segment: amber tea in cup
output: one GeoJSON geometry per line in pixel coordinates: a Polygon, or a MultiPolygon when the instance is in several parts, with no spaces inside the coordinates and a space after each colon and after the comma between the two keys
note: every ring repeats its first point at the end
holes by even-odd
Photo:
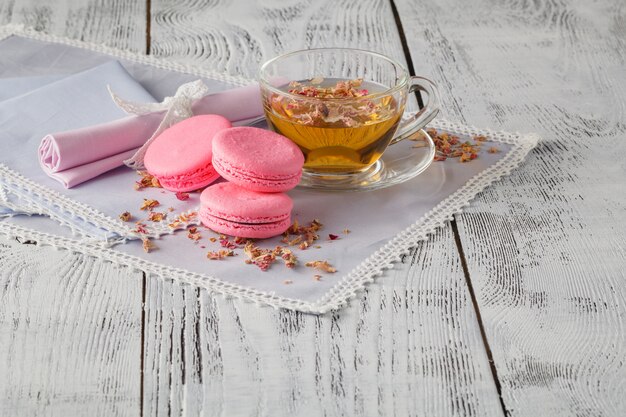
{"type": "Polygon", "coordinates": [[[372,52],[339,48],[300,51],[274,58],[262,66],[259,77],[265,114],[271,129],[287,137],[299,146],[305,157],[304,174],[348,176],[365,171],[376,163],[389,145],[407,137],[422,127],[436,115],[438,109],[436,92],[431,82],[420,77],[410,77],[404,68],[390,59],[372,52]],[[402,121],[408,94],[417,89],[428,92],[429,102],[426,107],[406,121],[402,121]]]}
{"type": "Polygon", "coordinates": [[[292,94],[324,96],[325,100],[294,100],[279,94],[272,94],[266,100],[266,116],[273,130],[289,138],[299,146],[305,155],[305,169],[329,172],[344,172],[361,171],[377,161],[391,141],[400,121],[404,108],[391,94],[374,99],[366,98],[368,94],[387,91],[386,87],[360,80],[320,79],[294,81],[278,88],[292,94]]]}

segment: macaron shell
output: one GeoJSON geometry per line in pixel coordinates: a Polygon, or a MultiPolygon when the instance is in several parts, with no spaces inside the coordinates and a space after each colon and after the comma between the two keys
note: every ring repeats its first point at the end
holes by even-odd
{"type": "Polygon", "coordinates": [[[239,223],[226,220],[209,215],[206,211],[201,210],[199,216],[202,223],[207,227],[218,233],[237,237],[248,238],[258,238],[260,239],[273,237],[281,234],[287,230],[290,226],[291,222],[289,217],[281,221],[270,223],[248,224],[239,223]]]}
{"type": "Polygon", "coordinates": [[[282,193],[260,193],[243,188],[231,182],[222,182],[211,186],[205,189],[200,196],[202,208],[210,214],[223,219],[240,223],[268,223],[278,221],[290,216],[293,206],[293,202],[290,197],[282,193]]]}
{"type": "Polygon", "coordinates": [[[279,193],[260,193],[245,189],[229,182],[223,182],[211,186],[204,190],[200,197],[201,207],[199,214],[200,219],[204,225],[219,233],[240,237],[253,238],[266,238],[278,235],[288,229],[291,223],[291,212],[293,205],[291,198],[285,194],[279,193]]]}
{"type": "Polygon", "coordinates": [[[217,133],[213,141],[213,157],[219,164],[225,174],[230,176],[231,180],[245,187],[255,187],[252,183],[263,184],[264,191],[286,191],[285,184],[279,184],[286,181],[292,189],[297,183],[292,180],[300,176],[304,162],[304,157],[298,146],[287,138],[279,134],[268,130],[250,127],[236,127],[217,133]],[[276,188],[270,190],[266,189],[273,186],[276,188]]]}
{"type": "Polygon", "coordinates": [[[217,132],[231,127],[230,121],[220,115],[199,115],[184,120],[163,131],[149,146],[144,157],[144,164],[149,172],[160,180],[162,187],[172,191],[189,191],[201,188],[209,184],[219,177],[212,165],[212,144],[213,138],[217,132]]]}
{"type": "Polygon", "coordinates": [[[209,167],[201,172],[187,176],[171,177],[158,177],[160,183],[163,188],[175,192],[185,192],[194,191],[207,186],[217,180],[221,176],[211,167],[209,167]]]}
{"type": "Polygon", "coordinates": [[[297,186],[300,181],[302,172],[300,171],[294,176],[288,178],[273,180],[260,178],[248,175],[235,167],[231,166],[228,161],[220,158],[216,158],[214,154],[213,161],[213,166],[217,173],[227,180],[253,191],[262,192],[282,192],[290,190],[297,186]]]}

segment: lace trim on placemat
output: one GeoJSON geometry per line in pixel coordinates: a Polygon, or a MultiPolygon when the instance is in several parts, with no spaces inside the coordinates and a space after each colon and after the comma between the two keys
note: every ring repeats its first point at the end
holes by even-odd
{"type": "MultiPolygon", "coordinates": [[[[518,133],[496,132],[458,124],[440,119],[432,122],[428,126],[459,135],[485,135],[492,141],[510,144],[512,148],[496,163],[472,178],[468,182],[373,254],[331,288],[327,293],[315,302],[309,302],[288,298],[223,281],[217,278],[159,264],[110,249],[105,242],[84,239],[78,240],[61,237],[28,229],[5,222],[0,222],[0,233],[10,237],[18,236],[37,241],[38,243],[85,254],[143,271],[162,279],[179,281],[198,286],[219,294],[241,298],[262,305],[320,314],[343,307],[362,289],[407,254],[409,250],[452,219],[453,215],[461,213],[474,197],[488,186],[508,174],[521,163],[530,150],[537,144],[539,137],[535,135],[523,135],[518,133]]],[[[8,190],[0,190],[0,198],[5,201],[2,205],[13,209],[7,193],[15,193],[17,197],[29,200],[26,211],[30,214],[48,214],[44,205],[51,204],[93,225],[109,227],[111,231],[127,237],[130,228],[94,209],[47,189],[0,165],[0,174],[12,187],[8,190]],[[45,204],[27,198],[28,193],[36,193],[45,204]]],[[[211,72],[194,67],[173,63],[112,48],[43,34],[17,26],[0,27],[0,40],[14,34],[40,40],[65,44],[96,51],[169,70],[189,73],[238,85],[248,84],[245,78],[211,72]]],[[[61,214],[54,218],[80,235],[86,235],[67,222],[61,214]]],[[[165,233],[174,232],[168,229],[165,233]]]]}
{"type": "MultiPolygon", "coordinates": [[[[71,223],[66,220],[68,216],[86,225],[90,225],[102,230],[102,236],[90,234],[94,238],[101,238],[106,244],[111,245],[124,242],[129,239],[156,238],[195,225],[199,225],[200,221],[197,217],[174,228],[168,226],[168,222],[162,222],[146,227],[147,233],[139,233],[135,231],[136,227],[133,223],[126,223],[110,217],[94,208],[66,197],[29,179],[0,163],[0,174],[3,205],[8,206],[14,211],[47,215],[71,229],[73,233],[88,234],[77,222],[71,223]],[[20,202],[19,204],[10,202],[10,195],[14,195],[20,202]],[[106,238],[111,234],[116,234],[115,238],[106,238]]],[[[197,209],[192,209],[187,211],[172,213],[176,215],[184,214],[188,215],[197,209]]]]}
{"type": "Polygon", "coordinates": [[[156,277],[167,280],[174,280],[198,286],[219,294],[241,298],[262,305],[320,314],[343,307],[362,289],[407,254],[409,250],[452,219],[452,215],[460,213],[478,193],[516,168],[539,140],[538,136],[496,132],[459,125],[443,120],[436,120],[429,126],[455,134],[485,135],[492,141],[511,144],[512,148],[501,160],[472,178],[466,184],[440,203],[411,226],[403,231],[368,258],[349,274],[342,279],[317,301],[309,302],[288,298],[226,282],[211,276],[198,274],[148,261],[107,248],[103,242],[68,239],[24,228],[4,222],[0,222],[0,233],[10,237],[17,236],[36,241],[41,244],[82,253],[143,271],[156,277]]]}

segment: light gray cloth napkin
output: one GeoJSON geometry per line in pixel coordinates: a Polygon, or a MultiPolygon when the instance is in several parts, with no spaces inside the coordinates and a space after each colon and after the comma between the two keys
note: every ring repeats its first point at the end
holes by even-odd
{"type": "MultiPolygon", "coordinates": [[[[78,192],[66,190],[43,172],[37,159],[37,149],[41,140],[47,133],[83,127],[118,119],[126,115],[110,98],[106,86],[110,85],[119,91],[124,91],[127,97],[137,101],[153,102],[154,98],[116,61],[110,61],[79,73],[66,76],[47,76],[0,79],[1,96],[5,98],[0,104],[0,163],[35,183],[62,193],[86,204],[93,204],[101,209],[120,210],[122,204],[110,198],[120,186],[109,178],[87,184],[78,192]]],[[[72,212],[47,202],[43,202],[68,222],[94,236],[111,234],[84,218],[76,217],[72,212]]],[[[5,208],[0,211],[6,214],[17,211],[15,207],[25,207],[29,205],[16,196],[22,195],[27,199],[37,199],[37,195],[31,190],[16,190],[15,184],[3,183],[4,187],[15,192],[9,194],[14,210],[5,208]]],[[[129,194],[133,193],[132,186],[133,180],[129,178],[129,194]]],[[[122,170],[113,173],[108,177],[116,177],[122,174],[122,170]]],[[[127,175],[135,175],[131,170],[125,169],[127,175]]]]}

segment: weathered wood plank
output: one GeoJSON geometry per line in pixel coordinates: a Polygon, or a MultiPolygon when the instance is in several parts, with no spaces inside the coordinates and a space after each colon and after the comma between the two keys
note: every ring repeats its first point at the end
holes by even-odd
{"type": "Polygon", "coordinates": [[[618,1],[588,2],[509,2],[502,5],[484,1],[465,8],[455,1],[437,2],[410,0],[397,2],[416,66],[441,85],[448,117],[497,128],[539,132],[545,138],[522,168],[481,195],[463,215],[457,217],[459,231],[500,382],[506,409],[511,416],[558,415],[619,416],[626,414],[626,401],[623,395],[626,376],[626,272],[626,196],[624,155],[626,146],[624,63],[626,56],[625,3],[618,1]]]}
{"type": "Polygon", "coordinates": [[[44,32],[86,41],[94,43],[101,43],[121,49],[143,53],[146,49],[146,1],[104,0],[66,0],[51,2],[43,2],[35,0],[10,0],[0,2],[0,24],[22,24],[44,32]]]}
{"type": "Polygon", "coordinates": [[[319,317],[288,311],[279,311],[233,300],[226,300],[192,288],[150,280],[147,295],[146,340],[146,363],[144,415],[178,415],[182,413],[210,415],[232,415],[311,416],[315,415],[498,416],[502,413],[463,276],[450,228],[446,228],[426,244],[422,245],[388,276],[368,288],[359,300],[338,313],[319,317]]]}
{"type": "MultiPolygon", "coordinates": [[[[84,256],[36,246],[3,241],[0,250],[0,388],[0,415],[31,415],[68,416],[72,415],[135,416],[140,412],[142,274],[113,266],[84,256]]],[[[145,50],[146,11],[144,2],[66,0],[50,3],[28,0],[0,1],[0,24],[14,23],[23,24],[50,33],[141,52],[145,50]]]]}
{"type": "MultiPolygon", "coordinates": [[[[211,415],[368,415],[501,415],[501,410],[451,233],[449,228],[414,253],[412,265],[408,262],[365,292],[363,297],[338,314],[318,317],[262,308],[235,300],[226,300],[174,284],[148,279],[146,322],[146,363],[144,415],[172,415],[199,411],[211,415]]],[[[402,50],[389,4],[383,1],[297,2],[267,2],[256,6],[241,2],[191,3],[182,7],[174,2],[152,0],[151,53],[203,66],[254,77],[259,62],[280,52],[307,47],[338,45],[377,50],[404,61],[402,50]]]]}
{"type": "Polygon", "coordinates": [[[400,61],[405,62],[392,14],[386,1],[376,0],[359,1],[349,0],[311,2],[307,1],[295,1],[288,4],[281,1],[266,1],[256,6],[244,1],[215,1],[182,3],[172,0],[152,0],[151,7],[153,20],[151,27],[151,53],[158,56],[170,57],[178,61],[254,78],[259,65],[263,60],[288,51],[306,48],[328,46],[347,46],[373,50],[384,53],[400,61]]]}
{"type": "Polygon", "coordinates": [[[142,275],[93,258],[47,247],[37,247],[2,238],[0,242],[0,376],[0,415],[12,416],[25,415],[70,416],[76,415],[131,416],[139,414],[140,390],[141,326],[141,289],[142,275]]]}

